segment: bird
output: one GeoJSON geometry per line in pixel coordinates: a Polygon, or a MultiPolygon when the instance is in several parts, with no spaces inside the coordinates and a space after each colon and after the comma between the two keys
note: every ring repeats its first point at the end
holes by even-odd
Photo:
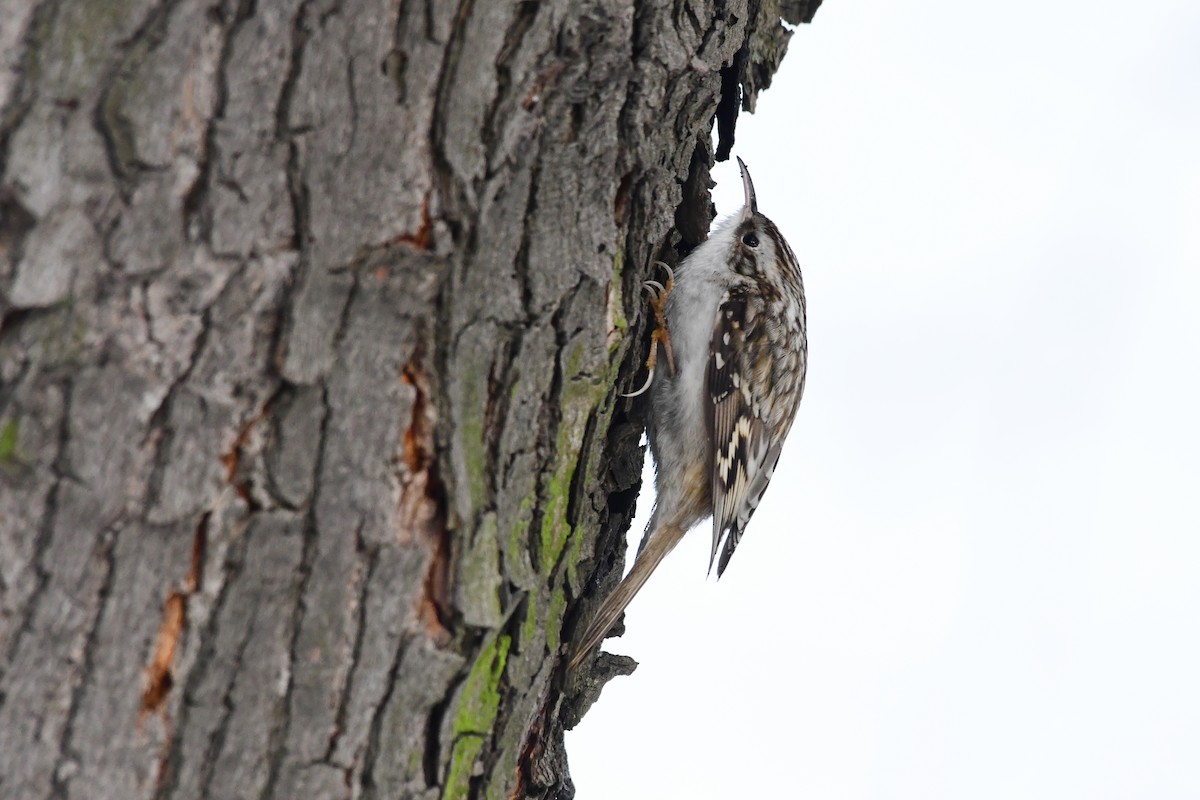
{"type": "Polygon", "coordinates": [[[667,282],[645,281],[656,323],[646,364],[648,375],[644,386],[626,397],[649,392],[648,437],[656,468],[656,503],[632,569],[601,605],[574,650],[570,668],[577,668],[608,632],[660,563],[690,529],[710,515],[713,522],[709,574],[715,562],[720,579],[770,481],[803,394],[807,365],[806,306],[802,275],[795,254],[775,224],[758,211],[753,181],[743,160],[738,158],[744,194],[743,208],[726,219],[673,270],[667,267],[667,282]],[[662,347],[668,367],[660,370],[656,357],[662,347]]]}

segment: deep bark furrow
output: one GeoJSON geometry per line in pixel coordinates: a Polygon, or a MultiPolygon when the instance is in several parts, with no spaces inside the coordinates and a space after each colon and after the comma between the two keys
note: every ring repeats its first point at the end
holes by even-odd
{"type": "MultiPolygon", "coordinates": [[[[514,11],[503,37],[503,44],[495,61],[496,89],[493,100],[483,117],[489,124],[484,135],[487,169],[486,178],[492,178],[503,165],[497,163],[498,149],[502,142],[502,129],[499,125],[509,120],[510,115],[503,112],[503,105],[514,103],[514,64],[525,41],[526,34],[530,31],[540,10],[538,3],[531,0],[519,0],[515,5],[514,11]]],[[[525,77],[517,71],[517,80],[525,77]]]]}
{"type": "MultiPolygon", "coordinates": [[[[213,675],[213,660],[226,655],[218,652],[217,643],[223,640],[221,624],[232,589],[241,571],[243,558],[241,542],[232,542],[221,559],[219,587],[204,626],[194,630],[198,645],[197,652],[184,680],[177,689],[181,696],[175,722],[176,734],[169,739],[166,752],[162,755],[153,796],[156,800],[167,800],[177,795],[181,778],[183,751],[189,740],[195,739],[200,750],[206,752],[210,749],[211,733],[204,724],[194,724],[190,714],[202,689],[202,684],[213,675]]],[[[188,764],[192,771],[196,770],[195,766],[188,764]]]]}
{"type": "Polygon", "coordinates": [[[202,310],[199,316],[199,333],[179,375],[167,385],[160,400],[150,416],[147,432],[146,442],[154,447],[155,454],[151,464],[150,474],[146,478],[145,508],[152,509],[158,505],[162,497],[164,473],[168,467],[175,432],[171,424],[172,406],[180,390],[186,386],[203,352],[212,328],[210,316],[211,306],[202,310]]]}
{"type": "MultiPolygon", "coordinates": [[[[246,573],[246,541],[243,533],[236,533],[226,541],[211,541],[215,534],[206,536],[204,557],[210,562],[202,571],[210,574],[216,590],[202,624],[191,624],[191,634],[196,650],[190,664],[180,664],[175,692],[179,701],[175,708],[175,733],[169,738],[156,779],[154,799],[163,800],[180,796],[181,783],[185,784],[181,796],[199,796],[197,786],[211,774],[212,753],[216,753],[215,736],[228,712],[226,699],[233,690],[234,675],[227,662],[239,663],[250,638],[250,630],[234,637],[235,646],[227,652],[222,645],[229,640],[229,630],[239,623],[242,610],[231,608],[238,600],[238,591],[246,573]],[[218,708],[217,718],[211,718],[211,711],[218,708]],[[207,703],[205,698],[214,698],[215,702],[207,703]]],[[[210,519],[212,527],[230,534],[221,519],[210,519]]]]}
{"type": "Polygon", "coordinates": [[[287,615],[297,579],[302,518],[290,513],[265,512],[255,515],[246,531],[227,584],[231,587],[221,608],[216,652],[189,702],[197,705],[191,727],[196,732],[183,742],[182,772],[172,795],[183,797],[214,797],[253,796],[267,783],[271,733],[275,721],[282,713],[278,654],[289,634],[287,615]]]}
{"type": "MultiPolygon", "coordinates": [[[[210,792],[216,771],[218,757],[223,749],[229,733],[229,727],[235,711],[233,698],[237,674],[241,669],[253,630],[247,627],[237,644],[232,656],[232,664],[227,681],[221,694],[220,703],[221,710],[215,726],[209,737],[199,769],[198,789],[201,800],[212,797],[216,800],[220,800],[219,796],[215,798],[210,792]]],[[[254,613],[249,608],[247,612],[254,613]]]]}
{"type": "Polygon", "coordinates": [[[129,37],[113,43],[113,52],[120,55],[107,68],[98,82],[101,88],[93,117],[93,126],[104,142],[110,172],[127,201],[138,179],[136,173],[151,166],[133,157],[133,148],[130,141],[133,135],[127,120],[122,117],[112,95],[114,91],[123,91],[128,76],[137,70],[141,63],[165,37],[167,24],[171,15],[184,0],[159,0],[157,5],[147,8],[141,21],[129,37]]]}
{"type": "MultiPolygon", "coordinates": [[[[437,42],[441,47],[440,67],[435,72],[436,83],[434,108],[430,119],[429,138],[434,169],[442,182],[449,184],[450,191],[445,193],[443,201],[446,205],[446,215],[457,222],[466,209],[460,207],[464,192],[451,160],[446,151],[446,135],[445,124],[448,117],[447,107],[452,89],[465,30],[475,0],[458,0],[457,9],[453,15],[446,42],[437,42]]],[[[433,8],[436,4],[436,0],[426,0],[429,11],[428,26],[436,31],[433,8]]],[[[431,32],[430,39],[437,41],[436,33],[431,32]]],[[[452,224],[451,230],[456,230],[457,225],[452,224]]],[[[448,2],[447,8],[453,4],[448,2]]]]}
{"type": "MultiPolygon", "coordinates": [[[[378,706],[372,714],[364,747],[360,785],[363,787],[364,797],[370,799],[376,797],[376,784],[373,772],[376,760],[379,754],[379,744],[383,719],[383,711],[389,704],[396,687],[400,666],[406,649],[402,640],[395,650],[394,656],[386,674],[385,689],[378,706]]],[[[264,794],[262,800],[266,800],[268,796],[264,794]]]]}
{"type": "MultiPolygon", "coordinates": [[[[286,684],[276,722],[272,729],[269,742],[269,757],[267,777],[261,796],[265,800],[269,800],[274,797],[286,755],[286,735],[292,721],[291,715],[295,670],[300,657],[298,650],[306,610],[305,599],[313,572],[319,527],[315,515],[315,502],[311,500],[302,527],[302,547],[296,593],[291,605],[293,613],[290,623],[287,657],[286,684]]],[[[326,389],[322,386],[320,390],[322,413],[319,424],[314,469],[312,480],[315,487],[323,470],[324,456],[328,437],[328,428],[331,412],[326,389]]]]}
{"type": "Polygon", "coordinates": [[[362,525],[355,529],[355,544],[362,574],[356,601],[357,618],[349,658],[349,664],[345,681],[338,696],[336,711],[334,717],[334,728],[322,761],[343,769],[351,769],[353,765],[339,764],[335,759],[339,741],[346,732],[348,711],[355,685],[355,674],[361,667],[361,658],[367,625],[367,602],[372,580],[378,560],[378,554],[371,551],[362,538],[362,525]]]}
{"type": "Polygon", "coordinates": [[[117,534],[113,532],[102,536],[96,561],[102,564],[103,576],[95,601],[96,613],[83,645],[81,662],[67,683],[73,686],[66,716],[57,748],[58,758],[53,771],[52,796],[57,800],[64,800],[68,795],[68,785],[66,780],[78,767],[78,754],[72,750],[72,742],[76,718],[79,712],[88,679],[92,676],[101,621],[107,609],[107,604],[112,590],[115,567],[113,556],[117,534]]]}
{"type": "Polygon", "coordinates": [[[290,631],[286,685],[279,708],[269,734],[267,749],[269,753],[266,778],[258,797],[262,800],[269,800],[275,796],[286,753],[285,740],[290,721],[289,711],[292,698],[293,681],[292,677],[296,656],[296,647],[303,618],[303,593],[308,579],[311,574],[312,527],[307,521],[303,527],[304,545],[302,554],[297,596],[293,603],[294,613],[289,625],[290,631]]]}
{"type": "Polygon", "coordinates": [[[304,26],[304,21],[313,0],[302,0],[291,17],[290,27],[290,57],[282,80],[274,113],[275,126],[274,131],[276,140],[281,143],[291,144],[291,128],[289,116],[292,109],[292,101],[300,75],[301,65],[308,34],[304,26]]]}
{"type": "MultiPolygon", "coordinates": [[[[24,637],[31,632],[34,621],[34,614],[49,583],[50,576],[45,563],[46,552],[56,523],[59,506],[58,500],[60,488],[64,480],[69,478],[66,461],[71,403],[71,382],[65,379],[61,384],[62,409],[57,428],[57,438],[54,451],[50,459],[52,479],[43,507],[37,518],[36,532],[29,564],[35,574],[35,585],[29,596],[12,615],[19,622],[4,655],[4,661],[0,668],[0,688],[4,687],[4,679],[13,662],[24,637]]],[[[8,698],[6,692],[0,690],[0,712],[8,698]]]]}
{"type": "MultiPolygon", "coordinates": [[[[233,51],[232,44],[242,25],[251,18],[254,0],[238,0],[233,16],[224,29],[216,62],[214,88],[214,104],[212,116],[206,126],[198,162],[198,174],[182,203],[184,223],[190,225],[194,218],[200,219],[200,229],[193,232],[193,239],[212,244],[211,229],[211,219],[206,216],[206,201],[220,153],[217,131],[218,124],[224,119],[225,107],[228,97],[228,72],[233,51]]],[[[219,7],[214,7],[212,14],[221,14],[219,7]]]]}

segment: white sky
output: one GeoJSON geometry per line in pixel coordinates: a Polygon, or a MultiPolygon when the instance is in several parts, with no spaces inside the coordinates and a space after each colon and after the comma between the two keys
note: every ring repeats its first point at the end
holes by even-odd
{"type": "MultiPolygon", "coordinates": [[[[707,523],[689,535],[629,609],[626,636],[606,646],[642,662],[634,677],[616,679],[567,742],[578,798],[1022,798],[1200,798],[1200,315],[1200,2],[1121,3],[1050,0],[1020,7],[946,0],[911,3],[827,0],[812,25],[798,29],[774,87],[761,96],[758,114],[739,119],[737,147],[753,173],[761,210],[778,223],[802,261],[809,302],[810,370],[806,395],[772,485],[722,581],[705,580],[710,532],[707,523]]],[[[723,215],[741,204],[735,166],[721,164],[715,201],[723,215]]],[[[633,536],[639,536],[651,499],[645,494],[633,536]]]]}

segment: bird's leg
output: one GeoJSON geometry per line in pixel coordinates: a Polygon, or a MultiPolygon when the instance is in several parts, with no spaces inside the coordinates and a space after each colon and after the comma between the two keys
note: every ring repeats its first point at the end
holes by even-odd
{"type": "Polygon", "coordinates": [[[654,282],[659,291],[651,300],[651,305],[656,321],[656,327],[652,334],[652,346],[651,357],[653,357],[657,344],[662,343],[671,377],[675,375],[675,364],[669,331],[666,319],[666,303],[669,295],[674,288],[675,278],[674,272],[669,265],[661,261],[655,263],[667,272],[667,280],[665,286],[654,282]]]}
{"type": "Polygon", "coordinates": [[[655,320],[655,328],[651,335],[651,347],[645,364],[649,373],[645,382],[637,391],[621,395],[625,397],[635,397],[645,392],[652,383],[657,363],[658,346],[662,343],[670,375],[675,376],[675,365],[669,332],[666,320],[666,301],[674,286],[674,271],[662,261],[655,263],[666,270],[668,277],[665,285],[655,280],[643,282],[643,288],[650,296],[650,304],[655,320]]]}

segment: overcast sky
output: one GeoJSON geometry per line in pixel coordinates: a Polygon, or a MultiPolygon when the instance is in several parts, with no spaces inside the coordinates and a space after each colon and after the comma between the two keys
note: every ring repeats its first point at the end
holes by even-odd
{"type": "MultiPolygon", "coordinates": [[[[813,25],[798,29],[774,86],[760,98],[758,114],[739,118],[736,150],[754,174],[760,210],[775,220],[801,259],[808,297],[810,364],[807,391],[774,480],[724,578],[705,581],[711,527],[694,530],[629,609],[626,635],[605,646],[641,662],[633,677],[615,679],[567,743],[578,800],[661,798],[1046,798],[1200,798],[1200,179],[1200,2],[1123,3],[1051,0],[1020,6],[933,0],[922,3],[826,0],[813,25]]],[[[718,211],[732,213],[742,202],[735,166],[716,169],[718,211]]],[[[635,542],[651,504],[648,491],[640,503],[635,542]]]]}

